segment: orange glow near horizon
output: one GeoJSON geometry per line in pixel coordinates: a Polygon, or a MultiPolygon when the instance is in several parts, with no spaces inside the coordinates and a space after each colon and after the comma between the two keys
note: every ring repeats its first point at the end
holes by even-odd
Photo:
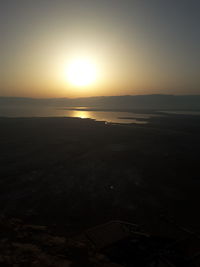
{"type": "Polygon", "coordinates": [[[183,13],[177,1],[154,1],[143,1],[120,1],[112,0],[108,1],[88,0],[65,1],[61,0],[53,1],[21,1],[11,0],[2,2],[0,13],[1,27],[0,32],[3,37],[0,50],[0,96],[46,98],[55,98],[66,97],[71,98],[101,96],[125,95],[162,94],[200,94],[200,88],[198,48],[200,43],[198,27],[199,14],[195,4],[188,3],[183,5],[183,13]],[[169,14],[173,18],[169,20],[169,14]]]}

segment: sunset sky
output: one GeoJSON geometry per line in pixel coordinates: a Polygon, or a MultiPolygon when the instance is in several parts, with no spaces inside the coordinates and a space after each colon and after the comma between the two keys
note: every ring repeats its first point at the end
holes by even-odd
{"type": "Polygon", "coordinates": [[[168,94],[200,94],[200,0],[192,0],[96,0],[1,0],[0,13],[0,34],[1,38],[0,49],[0,96],[53,97],[71,97],[136,94],[151,94],[155,93],[168,94]],[[76,73],[77,69],[84,70],[84,74],[76,73]]]}

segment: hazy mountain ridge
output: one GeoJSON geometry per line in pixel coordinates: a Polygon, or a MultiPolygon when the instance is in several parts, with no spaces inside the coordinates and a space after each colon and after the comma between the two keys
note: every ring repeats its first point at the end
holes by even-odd
{"type": "Polygon", "coordinates": [[[135,109],[196,109],[200,109],[200,95],[161,95],[156,94],[152,95],[141,95],[107,96],[92,97],[80,98],[34,98],[12,97],[0,97],[0,106],[14,106],[29,105],[66,107],[79,106],[95,108],[108,108],[135,109]]]}

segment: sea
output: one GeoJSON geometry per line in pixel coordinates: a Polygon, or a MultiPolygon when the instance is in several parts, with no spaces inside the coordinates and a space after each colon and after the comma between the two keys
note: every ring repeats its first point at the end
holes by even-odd
{"type": "Polygon", "coordinates": [[[0,117],[59,117],[74,117],[84,119],[92,119],[98,121],[103,121],[106,123],[119,123],[128,124],[132,123],[141,124],[146,124],[151,117],[160,116],[165,114],[186,115],[200,115],[200,111],[190,112],[192,111],[161,111],[156,114],[156,112],[151,112],[153,113],[147,112],[142,113],[132,111],[126,112],[128,111],[117,111],[109,110],[111,111],[99,110],[92,110],[87,107],[72,107],[68,108],[52,107],[30,106],[7,106],[3,105],[5,106],[0,107],[0,117]]]}

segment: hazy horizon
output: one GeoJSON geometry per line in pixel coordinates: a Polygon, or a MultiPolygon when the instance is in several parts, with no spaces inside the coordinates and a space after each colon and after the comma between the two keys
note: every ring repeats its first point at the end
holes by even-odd
{"type": "Polygon", "coordinates": [[[151,94],[128,94],[110,95],[94,95],[88,96],[76,97],[78,96],[70,97],[65,96],[63,97],[33,97],[18,95],[12,95],[14,96],[6,95],[0,95],[0,98],[7,98],[30,99],[65,99],[78,99],[94,98],[98,98],[121,97],[129,97],[152,96],[166,96],[179,97],[196,96],[200,96],[200,93],[196,94],[175,94],[159,93],[155,94],[153,93],[151,94]]]}
{"type": "Polygon", "coordinates": [[[30,1],[8,1],[2,0],[1,4],[0,19],[0,32],[2,39],[0,50],[1,63],[0,90],[0,96],[19,96],[39,98],[81,97],[98,96],[160,94],[200,94],[200,80],[199,75],[200,63],[200,41],[199,20],[200,3],[194,0],[190,1],[140,1],[97,0],[55,1],[50,0],[30,1]]]}
{"type": "MultiPolygon", "coordinates": [[[[98,96],[90,97],[68,98],[35,98],[13,97],[0,97],[0,107],[3,112],[9,109],[18,113],[18,108],[23,107],[30,107],[35,109],[39,109],[47,107],[84,107],[97,109],[102,110],[121,110],[121,111],[129,109],[133,110],[136,109],[152,109],[161,110],[165,109],[172,110],[181,109],[200,110],[200,95],[176,95],[152,94],[150,95],[134,95],[112,96],[98,96]]],[[[24,113],[26,114],[26,109],[24,109],[24,113]]],[[[47,112],[47,114],[51,114],[47,112]]]]}

